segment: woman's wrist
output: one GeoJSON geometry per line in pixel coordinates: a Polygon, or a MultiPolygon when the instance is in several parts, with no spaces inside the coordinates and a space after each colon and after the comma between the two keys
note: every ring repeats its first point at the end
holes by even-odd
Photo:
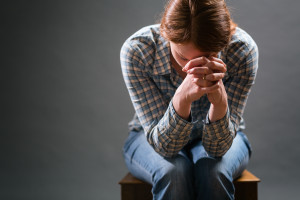
{"type": "Polygon", "coordinates": [[[185,96],[180,93],[176,92],[172,100],[173,106],[177,114],[182,118],[186,120],[188,120],[190,115],[191,107],[191,103],[185,96]]]}
{"type": "Polygon", "coordinates": [[[214,122],[219,120],[223,118],[226,114],[228,106],[227,101],[226,103],[218,104],[211,104],[209,111],[209,118],[210,122],[214,122]]]}

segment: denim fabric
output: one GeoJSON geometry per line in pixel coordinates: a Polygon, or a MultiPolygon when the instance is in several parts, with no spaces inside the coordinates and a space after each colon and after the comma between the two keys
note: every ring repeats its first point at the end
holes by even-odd
{"type": "Polygon", "coordinates": [[[237,132],[237,134],[233,141],[232,145],[225,155],[218,158],[209,156],[204,148],[201,140],[195,140],[191,143],[187,144],[175,157],[170,158],[166,158],[157,153],[150,145],[147,141],[143,131],[137,132],[131,131],[123,149],[123,153],[127,167],[134,176],[148,183],[152,184],[153,199],[158,200],[192,200],[196,199],[207,200],[219,200],[234,199],[234,189],[233,180],[239,176],[246,167],[249,161],[251,154],[251,146],[245,134],[241,132],[237,132]]]}

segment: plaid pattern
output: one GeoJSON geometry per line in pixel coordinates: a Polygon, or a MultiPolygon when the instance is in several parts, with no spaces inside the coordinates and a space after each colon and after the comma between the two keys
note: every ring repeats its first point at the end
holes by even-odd
{"type": "Polygon", "coordinates": [[[133,120],[129,124],[129,130],[144,131],[150,145],[161,155],[167,157],[175,156],[187,143],[192,141],[197,138],[202,139],[204,147],[209,155],[216,157],[224,155],[230,147],[237,131],[244,128],[244,123],[242,117],[250,89],[254,82],[258,66],[258,50],[256,45],[252,38],[242,29],[238,28],[227,48],[220,52],[219,57],[227,64],[227,71],[223,80],[228,96],[228,109],[224,118],[212,123],[209,121],[208,114],[210,103],[205,95],[191,104],[191,121],[186,121],[179,116],[174,109],[172,102],[172,98],[178,87],[182,82],[181,78],[174,68],[171,67],[170,56],[170,43],[160,36],[159,29],[159,24],[142,28],[125,41],[122,47],[120,55],[121,59],[121,65],[123,77],[136,113],[133,120]]]}

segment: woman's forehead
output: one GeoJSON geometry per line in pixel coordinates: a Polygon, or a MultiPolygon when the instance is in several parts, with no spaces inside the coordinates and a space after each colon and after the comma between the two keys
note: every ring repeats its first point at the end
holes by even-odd
{"type": "Polygon", "coordinates": [[[182,44],[171,43],[171,47],[174,48],[175,51],[182,56],[186,58],[191,59],[203,56],[207,56],[207,57],[211,55],[216,54],[215,52],[204,52],[195,47],[196,46],[192,43],[191,42],[182,44]]]}

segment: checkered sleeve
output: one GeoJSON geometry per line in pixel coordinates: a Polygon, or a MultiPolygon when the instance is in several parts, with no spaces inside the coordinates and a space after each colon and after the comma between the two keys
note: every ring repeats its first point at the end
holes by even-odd
{"type": "Polygon", "coordinates": [[[228,50],[227,55],[227,66],[230,66],[227,74],[223,80],[224,86],[225,86],[228,98],[228,108],[225,116],[221,119],[215,122],[209,122],[208,113],[205,122],[204,120],[203,139],[203,144],[206,150],[211,156],[218,157],[223,156],[231,146],[243,114],[247,99],[249,95],[251,87],[254,83],[258,66],[258,49],[254,41],[250,39],[249,43],[242,43],[240,42],[231,46],[228,50]]]}
{"type": "Polygon", "coordinates": [[[135,110],[140,122],[142,125],[147,139],[149,143],[154,149],[156,152],[165,157],[171,157],[176,155],[188,141],[194,123],[182,119],[175,111],[171,100],[170,102],[166,102],[147,70],[150,66],[149,65],[154,56],[148,55],[149,52],[154,51],[147,45],[129,41],[126,41],[122,47],[120,55],[121,59],[121,65],[123,77],[135,110]]]}

